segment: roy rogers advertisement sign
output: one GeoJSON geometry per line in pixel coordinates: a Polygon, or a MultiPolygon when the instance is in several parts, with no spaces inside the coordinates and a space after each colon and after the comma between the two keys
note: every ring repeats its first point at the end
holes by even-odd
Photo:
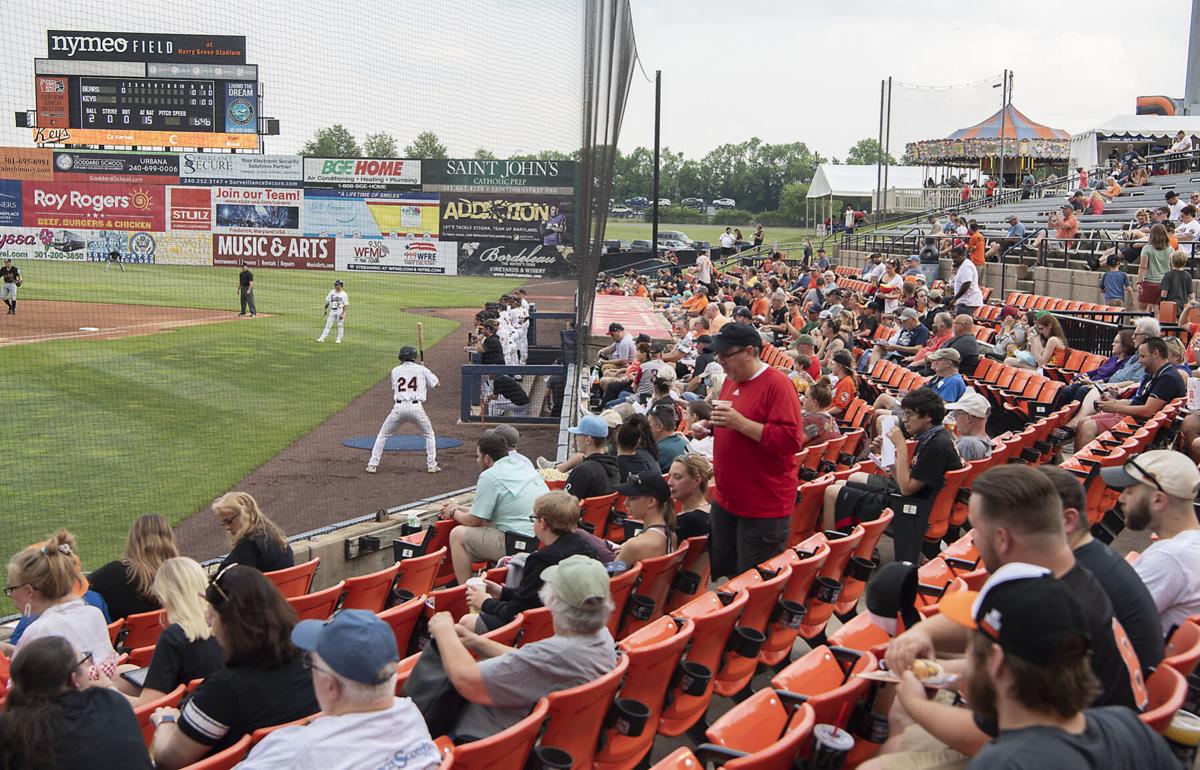
{"type": "Polygon", "coordinates": [[[432,192],[472,192],[501,193],[514,192],[527,194],[574,195],[576,163],[572,161],[447,159],[425,162],[423,166],[423,189],[432,192]]]}
{"type": "Polygon", "coordinates": [[[441,194],[439,236],[444,240],[471,241],[534,241],[550,246],[572,245],[573,241],[572,199],[568,197],[476,194],[441,194]]]}
{"type": "Polygon", "coordinates": [[[569,247],[546,246],[527,242],[467,242],[459,244],[458,275],[522,278],[570,278],[575,274],[570,261],[573,255],[573,249],[569,247]]]}

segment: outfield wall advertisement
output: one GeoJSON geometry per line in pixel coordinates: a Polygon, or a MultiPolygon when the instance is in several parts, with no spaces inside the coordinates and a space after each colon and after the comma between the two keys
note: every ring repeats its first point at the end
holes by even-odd
{"type": "Polygon", "coordinates": [[[360,239],[338,238],[336,268],[343,271],[367,271],[453,275],[457,274],[458,244],[422,238],[410,239],[360,239]]]}
{"type": "Polygon", "coordinates": [[[14,259],[105,260],[113,251],[130,263],[235,266],[244,261],[255,267],[558,279],[572,276],[576,163],[564,161],[506,161],[331,158],[245,154],[102,152],[0,148],[0,254],[14,259]]]}

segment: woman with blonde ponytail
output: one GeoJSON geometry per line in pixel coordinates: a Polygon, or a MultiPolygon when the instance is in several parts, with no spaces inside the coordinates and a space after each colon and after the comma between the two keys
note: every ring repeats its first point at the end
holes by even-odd
{"type": "Polygon", "coordinates": [[[294,555],[282,530],[265,516],[252,496],[244,492],[230,492],[217,499],[212,506],[222,527],[228,532],[231,550],[221,565],[221,570],[236,563],[267,572],[294,566],[294,555]]]}
{"type": "Polygon", "coordinates": [[[115,671],[117,655],[112,646],[104,617],[101,611],[74,594],[73,589],[81,578],[77,559],[75,539],[69,531],[62,529],[42,544],[31,546],[14,555],[8,565],[5,593],[24,616],[38,616],[25,630],[16,648],[9,644],[0,646],[0,651],[19,656],[21,649],[32,641],[49,636],[64,637],[82,655],[90,656],[90,676],[98,681],[111,677],[115,671]]]}

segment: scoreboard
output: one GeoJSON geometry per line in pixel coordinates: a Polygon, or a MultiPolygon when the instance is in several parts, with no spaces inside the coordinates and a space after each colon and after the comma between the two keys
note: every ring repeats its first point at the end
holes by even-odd
{"type": "Polygon", "coordinates": [[[211,132],[216,130],[216,88],[213,80],[188,80],[100,78],[84,78],[79,80],[79,118],[77,128],[94,129],[119,129],[165,131],[198,131],[211,132]]]}

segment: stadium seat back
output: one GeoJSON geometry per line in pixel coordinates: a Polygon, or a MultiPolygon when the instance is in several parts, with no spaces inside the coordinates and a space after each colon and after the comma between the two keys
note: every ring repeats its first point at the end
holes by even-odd
{"type": "Polygon", "coordinates": [[[336,610],[344,589],[344,581],[340,581],[336,584],[326,589],[301,596],[288,598],[287,601],[296,612],[299,620],[313,619],[322,621],[328,619],[336,610]]]}
{"type": "MultiPolygon", "coordinates": [[[[878,658],[882,656],[892,638],[886,631],[875,623],[869,613],[861,613],[840,626],[835,632],[829,635],[827,644],[831,646],[870,651],[878,658]]],[[[902,626],[898,626],[898,632],[902,630],[902,626]]]]}
{"type": "Polygon", "coordinates": [[[1190,676],[1200,659],[1200,625],[1188,620],[1177,627],[1171,635],[1167,642],[1163,664],[1170,666],[1181,673],[1185,677],[1190,676]]]}
{"type": "Polygon", "coordinates": [[[116,645],[119,652],[123,652],[147,646],[153,646],[157,641],[163,630],[169,623],[165,610],[156,610],[127,616],[123,627],[119,632],[116,645]]]}
{"type": "Polygon", "coordinates": [[[616,492],[610,494],[582,499],[580,503],[580,509],[581,513],[580,522],[592,525],[594,528],[593,532],[598,536],[602,536],[606,531],[610,515],[617,498],[616,492]]]}
{"type": "Polygon", "coordinates": [[[946,472],[943,477],[943,485],[933,500],[924,536],[925,541],[931,543],[939,542],[946,534],[949,527],[952,510],[957,498],[958,490],[971,474],[972,470],[968,464],[958,470],[946,472]]]}
{"type": "Polygon", "coordinates": [[[612,728],[607,730],[603,746],[597,754],[593,767],[597,770],[632,770],[651,750],[667,692],[673,676],[685,649],[693,636],[694,626],[691,620],[662,617],[618,642],[618,647],[629,656],[629,667],[618,697],[639,701],[648,713],[646,725],[639,736],[623,735],[612,728]]]}
{"type": "Polygon", "coordinates": [[[310,591],[313,579],[319,566],[320,558],[316,557],[309,561],[286,569],[263,573],[266,577],[275,584],[285,598],[289,598],[306,594],[310,591]]]}
{"type": "Polygon", "coordinates": [[[209,756],[194,763],[184,766],[181,770],[231,770],[239,764],[246,756],[251,746],[251,736],[245,735],[231,746],[215,754],[209,756]]]}
{"type": "Polygon", "coordinates": [[[793,547],[814,533],[820,520],[825,490],[836,479],[830,474],[826,474],[800,484],[797,493],[797,499],[794,505],[788,542],[789,547],[793,547]]]}
{"type": "Polygon", "coordinates": [[[490,737],[461,745],[453,747],[453,767],[457,770],[523,770],[548,711],[548,700],[542,697],[536,704],[529,715],[510,727],[490,737]]]}
{"type": "Polygon", "coordinates": [[[771,680],[771,686],[778,690],[784,690],[806,696],[816,715],[817,723],[837,723],[843,704],[856,702],[866,691],[869,681],[855,676],[855,674],[873,671],[877,668],[876,657],[869,652],[820,645],[778,673],[771,680]]]}
{"type": "Polygon", "coordinates": [[[344,582],[345,597],[343,597],[341,607],[347,609],[361,609],[376,613],[384,609],[392,592],[393,583],[401,568],[401,562],[396,562],[383,570],[363,576],[348,578],[344,582]]]}
{"type": "Polygon", "coordinates": [[[456,622],[469,611],[466,596],[466,585],[453,586],[455,587],[441,589],[431,592],[428,596],[424,613],[427,619],[439,612],[447,611],[456,622]]]}
{"type": "MultiPolygon", "coordinates": [[[[771,567],[769,561],[764,567],[775,572],[774,576],[765,576],[756,568],[736,576],[717,589],[722,593],[745,591],[749,594],[749,599],[737,623],[737,628],[767,636],[779,606],[779,599],[791,576],[791,566],[785,563],[771,567]]],[[[750,655],[731,653],[724,656],[719,669],[715,671],[715,692],[728,697],[740,691],[748,685],[755,672],[762,649],[761,645],[750,655]]]]}
{"type": "Polygon", "coordinates": [[[686,539],[683,545],[687,550],[679,569],[679,573],[670,593],[667,604],[669,612],[688,603],[705,592],[711,577],[710,562],[707,545],[709,538],[705,535],[686,539]]]}
{"type": "Polygon", "coordinates": [[[157,645],[148,645],[150,646],[141,647],[130,651],[126,662],[137,667],[148,667],[153,657],[157,645]]]}
{"type": "Polygon", "coordinates": [[[415,596],[429,593],[435,584],[435,580],[444,561],[447,561],[448,548],[443,546],[433,551],[428,551],[422,555],[399,561],[399,570],[392,588],[398,592],[402,590],[410,592],[415,596]]]}
{"type": "Polygon", "coordinates": [[[599,738],[616,692],[621,686],[629,665],[629,655],[619,655],[613,670],[595,680],[579,686],[550,693],[547,697],[548,709],[544,731],[539,742],[541,746],[558,748],[570,754],[575,768],[590,768],[594,759],[599,738]]]}
{"type": "Polygon", "coordinates": [[[420,621],[425,605],[425,595],[418,595],[408,601],[378,613],[377,616],[391,627],[397,643],[397,647],[402,657],[406,655],[411,646],[414,633],[420,621]]]}
{"type": "Polygon", "coordinates": [[[250,735],[250,743],[251,747],[255,746],[269,735],[277,730],[287,727],[307,725],[315,719],[323,715],[320,711],[315,714],[310,715],[288,722],[259,728],[253,731],[250,735]]]}
{"type": "MultiPolygon", "coordinates": [[[[749,600],[748,591],[737,591],[730,599],[711,591],[703,594],[671,613],[673,617],[690,619],[694,625],[692,641],[685,657],[688,662],[702,665],[712,674],[718,671],[731,633],[749,600]]],[[[715,677],[711,675],[703,693],[693,695],[676,689],[672,702],[664,710],[658,730],[662,735],[677,736],[691,728],[706,712],[714,691],[715,677]]]]}
{"type": "Polygon", "coordinates": [[[161,697],[145,703],[134,709],[134,714],[137,719],[146,747],[150,746],[154,736],[155,726],[150,722],[150,718],[156,709],[166,707],[177,708],[181,702],[186,690],[186,686],[181,684],[177,688],[161,697]]]}
{"type": "Polygon", "coordinates": [[[544,607],[538,607],[523,611],[524,619],[523,630],[520,640],[520,647],[528,644],[548,638],[554,635],[553,620],[549,609],[544,607]]]}
{"type": "MultiPolygon", "coordinates": [[[[853,549],[852,558],[859,560],[859,566],[868,563],[876,565],[875,550],[880,539],[893,520],[893,509],[885,508],[875,520],[860,523],[864,533],[857,546],[853,549]]],[[[842,579],[842,591],[834,611],[841,615],[853,612],[865,588],[867,578],[855,571],[847,570],[842,579]]]]}
{"type": "Polygon", "coordinates": [[[523,629],[524,619],[523,613],[518,613],[512,620],[505,624],[483,634],[483,637],[508,647],[515,647],[523,629]]]}
{"type": "Polygon", "coordinates": [[[667,608],[667,598],[688,550],[685,544],[669,554],[640,561],[641,576],[632,594],[652,602],[649,617],[645,619],[636,618],[632,613],[627,613],[621,624],[621,638],[636,631],[664,614],[667,608]]]}
{"type": "Polygon", "coordinates": [[[610,577],[610,593],[614,605],[614,609],[610,616],[607,626],[612,636],[617,640],[621,623],[631,594],[642,574],[642,563],[638,563],[624,572],[610,577]]]}
{"type": "Polygon", "coordinates": [[[795,766],[796,758],[802,755],[803,745],[810,735],[816,720],[815,711],[807,704],[801,704],[789,715],[779,695],[767,687],[729,710],[706,731],[706,736],[713,744],[739,751],[746,751],[750,755],[729,760],[722,767],[732,770],[789,770],[795,766]]]}
{"type": "Polygon", "coordinates": [[[1139,716],[1142,722],[1160,734],[1165,733],[1176,713],[1182,706],[1188,690],[1186,678],[1171,666],[1160,666],[1149,678],[1146,683],[1148,699],[1148,706],[1139,716]]]}

